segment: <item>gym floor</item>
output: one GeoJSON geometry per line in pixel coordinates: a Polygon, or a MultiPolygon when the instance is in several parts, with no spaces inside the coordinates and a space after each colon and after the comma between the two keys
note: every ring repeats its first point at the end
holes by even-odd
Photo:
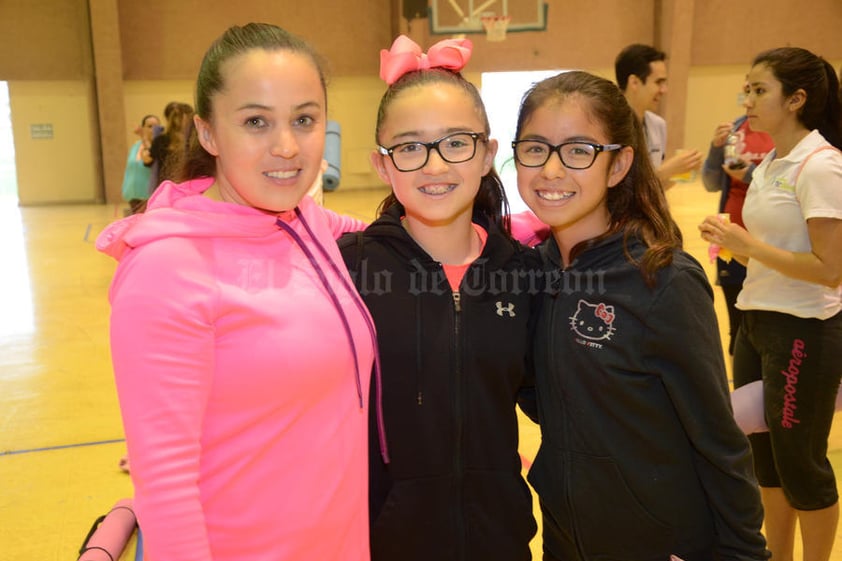
{"type": "MultiPolygon", "coordinates": [[[[123,207],[92,205],[18,208],[13,202],[0,200],[0,258],[4,271],[0,278],[0,489],[0,560],[68,561],[76,559],[79,547],[96,517],[106,513],[119,500],[133,495],[129,476],[119,470],[118,461],[126,451],[109,356],[107,292],[116,262],[96,252],[93,243],[98,232],[122,213],[123,207]]],[[[707,248],[698,235],[695,224],[717,208],[718,194],[706,193],[698,181],[677,186],[667,192],[673,212],[685,235],[685,248],[704,264],[713,279],[713,266],[707,263],[707,248]]],[[[385,189],[339,191],[325,194],[326,207],[370,221],[385,189]]],[[[537,426],[521,418],[521,452],[527,463],[533,458],[541,438],[537,426]]],[[[842,434],[838,423],[831,436],[831,457],[838,474],[842,473],[842,434]]],[[[720,290],[715,290],[721,332],[728,323],[720,290]]],[[[534,559],[540,559],[540,536],[533,541],[534,559]]],[[[832,559],[842,561],[839,539],[832,559]]]]}

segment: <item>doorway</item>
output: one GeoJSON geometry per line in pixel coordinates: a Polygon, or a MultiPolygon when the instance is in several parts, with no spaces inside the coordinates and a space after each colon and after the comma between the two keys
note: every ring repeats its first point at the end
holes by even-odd
{"type": "Polygon", "coordinates": [[[0,204],[17,204],[18,200],[17,180],[16,175],[14,142],[13,138],[8,83],[0,80],[0,204]]]}
{"type": "Polygon", "coordinates": [[[481,95],[490,121],[491,137],[497,139],[499,146],[495,161],[495,167],[503,182],[511,213],[518,213],[529,209],[518,194],[516,174],[511,143],[514,139],[518,112],[523,95],[534,84],[548,77],[558,74],[561,70],[545,70],[539,71],[500,72],[482,73],[481,95]]]}

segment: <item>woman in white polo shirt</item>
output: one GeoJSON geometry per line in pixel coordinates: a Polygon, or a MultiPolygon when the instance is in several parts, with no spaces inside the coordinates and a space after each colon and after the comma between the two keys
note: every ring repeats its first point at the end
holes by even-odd
{"type": "Polygon", "coordinates": [[[736,387],[763,379],[765,416],[771,431],[751,435],[756,473],[763,497],[768,545],[774,560],[792,560],[796,521],[800,524],[805,561],[824,561],[830,557],[839,517],[838,498],[835,477],[827,455],[827,442],[842,371],[842,287],[842,130],[839,81],[833,68],[821,58],[801,48],[781,48],[763,52],[755,58],[748,79],[750,89],[744,103],[752,129],[769,132],[776,146],[756,169],[742,210],[746,229],[710,215],[700,226],[703,239],[729,249],[739,262],[747,263],[747,276],[736,306],[744,312],[734,351],[734,383],[736,387]]]}

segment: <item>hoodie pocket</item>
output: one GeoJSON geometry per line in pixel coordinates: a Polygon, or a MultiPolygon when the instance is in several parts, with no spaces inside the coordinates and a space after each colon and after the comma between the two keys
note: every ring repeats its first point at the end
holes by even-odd
{"type": "Polygon", "coordinates": [[[504,559],[508,561],[528,561],[531,557],[529,543],[536,533],[537,528],[532,509],[532,496],[526,483],[519,474],[496,471],[471,471],[467,473],[465,488],[465,511],[469,558],[486,560],[497,559],[504,559]]]}
{"type": "MultiPolygon", "coordinates": [[[[654,515],[646,506],[624,476],[621,469],[612,458],[570,453],[568,463],[559,459],[551,464],[545,459],[540,462],[538,456],[529,477],[541,499],[542,506],[565,533],[573,536],[586,557],[592,559],[642,561],[653,559],[668,559],[668,555],[676,546],[676,536],[672,526],[654,515]]],[[[681,505],[681,497],[675,496],[676,505],[681,505]]],[[[652,481],[651,486],[658,486],[657,481],[652,481]]]]}
{"type": "MultiPolygon", "coordinates": [[[[641,560],[655,558],[661,553],[671,551],[675,544],[675,538],[672,527],[652,514],[623,474],[622,470],[612,458],[573,454],[571,464],[571,503],[576,519],[585,522],[579,525],[581,545],[588,556],[595,558],[641,560]]],[[[675,496],[676,505],[681,503],[681,496],[675,496]]],[[[650,485],[657,486],[658,482],[653,480],[650,485]]]]}
{"type": "Polygon", "coordinates": [[[396,481],[391,489],[380,513],[371,528],[371,542],[372,558],[412,560],[454,559],[456,537],[453,502],[456,496],[453,490],[452,478],[448,475],[430,478],[396,481]]]}

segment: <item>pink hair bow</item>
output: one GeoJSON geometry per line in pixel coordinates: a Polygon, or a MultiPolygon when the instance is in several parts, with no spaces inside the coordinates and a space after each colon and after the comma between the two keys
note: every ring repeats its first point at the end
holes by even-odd
{"type": "Polygon", "coordinates": [[[433,68],[443,68],[459,72],[467,64],[472,52],[472,42],[468,39],[451,39],[443,40],[430,47],[428,53],[423,53],[419,45],[404,35],[400,35],[393,43],[389,50],[381,49],[380,58],[380,77],[390,86],[408,72],[433,68]]]}

